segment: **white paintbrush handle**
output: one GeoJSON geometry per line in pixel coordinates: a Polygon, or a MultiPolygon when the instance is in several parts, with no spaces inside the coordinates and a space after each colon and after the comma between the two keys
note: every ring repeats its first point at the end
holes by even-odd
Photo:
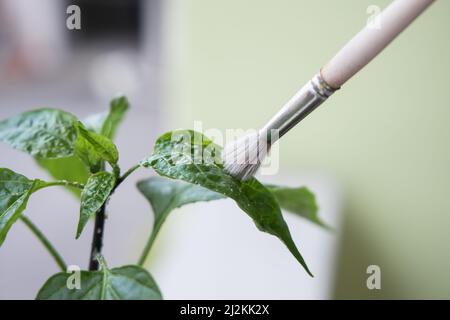
{"type": "Polygon", "coordinates": [[[379,28],[368,25],[348,42],[321,70],[321,74],[326,83],[335,88],[340,87],[367,64],[379,53],[419,15],[434,1],[432,0],[395,0],[378,16],[379,28]]]}
{"type": "Polygon", "coordinates": [[[319,73],[291,98],[275,116],[260,130],[260,134],[267,137],[267,142],[272,143],[280,138],[321,104],[355,74],[367,64],[380,52],[425,9],[431,4],[434,0],[395,0],[379,16],[380,25],[378,29],[367,26],[344,46],[319,73]],[[273,136],[273,130],[279,134],[273,136]]]}

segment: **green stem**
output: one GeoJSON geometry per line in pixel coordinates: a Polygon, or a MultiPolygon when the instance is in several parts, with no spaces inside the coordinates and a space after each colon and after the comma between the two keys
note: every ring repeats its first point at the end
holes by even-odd
{"type": "Polygon", "coordinates": [[[117,165],[112,165],[113,173],[117,180],[121,179],[120,178],[120,167],[117,165]]]}
{"type": "Polygon", "coordinates": [[[152,247],[157,234],[158,233],[154,231],[156,230],[153,230],[151,235],[147,241],[147,242],[143,250],[140,258],[138,262],[138,265],[142,267],[143,267],[146,261],[152,247]]]}
{"type": "Polygon", "coordinates": [[[84,189],[84,184],[76,182],[72,182],[64,180],[60,180],[60,181],[47,182],[43,181],[42,182],[37,188],[35,191],[48,187],[57,186],[74,187],[72,188],[84,189]]]}
{"type": "Polygon", "coordinates": [[[109,271],[106,262],[104,258],[101,254],[98,254],[96,257],[97,260],[101,270],[103,273],[102,281],[102,285],[100,295],[100,300],[105,300],[107,287],[108,285],[108,281],[109,271]]]}
{"type": "Polygon", "coordinates": [[[138,164],[132,167],[128,170],[120,177],[118,181],[117,186],[123,182],[126,179],[135,171],[140,168],[140,164],[138,164]]]}
{"type": "Polygon", "coordinates": [[[60,254],[59,254],[55,248],[51,243],[46,237],[31,220],[24,216],[21,216],[21,219],[24,223],[31,231],[40,241],[44,246],[53,258],[57,264],[63,272],[66,272],[67,268],[67,266],[60,254]]]}
{"type": "Polygon", "coordinates": [[[97,254],[97,256],[95,258],[98,262],[101,269],[106,270],[108,270],[108,266],[105,259],[104,259],[103,255],[99,254],[97,254]]]}
{"type": "MultiPolygon", "coordinates": [[[[164,219],[160,219],[157,223],[154,223],[153,228],[145,246],[143,250],[140,258],[138,262],[138,265],[142,267],[145,263],[150,252],[153,246],[155,240],[162,226],[165,221],[165,217],[164,219]]],[[[169,206],[161,214],[163,217],[168,215],[168,213],[174,209],[173,207],[169,206]]]]}

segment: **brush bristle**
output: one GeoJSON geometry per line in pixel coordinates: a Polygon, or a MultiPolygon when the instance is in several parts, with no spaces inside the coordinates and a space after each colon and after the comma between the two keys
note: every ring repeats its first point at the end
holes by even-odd
{"type": "Polygon", "coordinates": [[[259,133],[253,133],[255,134],[250,134],[236,140],[226,145],[223,151],[222,156],[224,163],[224,168],[228,173],[236,178],[244,181],[249,179],[256,173],[267,154],[270,147],[267,142],[266,135],[259,133]]]}

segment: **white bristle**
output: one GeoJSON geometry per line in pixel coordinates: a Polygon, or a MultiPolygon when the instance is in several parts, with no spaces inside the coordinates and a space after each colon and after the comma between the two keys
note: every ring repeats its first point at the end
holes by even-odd
{"type": "Polygon", "coordinates": [[[259,133],[250,134],[236,140],[226,145],[223,151],[222,156],[224,163],[224,168],[228,173],[236,178],[244,181],[250,179],[256,172],[269,151],[270,147],[267,142],[267,135],[259,133]]]}

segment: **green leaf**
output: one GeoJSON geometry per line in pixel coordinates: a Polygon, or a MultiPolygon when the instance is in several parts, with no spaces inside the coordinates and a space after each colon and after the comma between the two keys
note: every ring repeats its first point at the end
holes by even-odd
{"type": "Polygon", "coordinates": [[[150,250],[162,225],[171,211],[182,206],[196,202],[216,200],[226,198],[223,195],[209,190],[197,185],[176,180],[159,177],[153,177],[146,180],[140,181],[137,185],[140,191],[149,201],[152,207],[154,215],[154,223],[151,237],[147,245],[147,249],[150,250]]]}
{"type": "Polygon", "coordinates": [[[119,125],[122,121],[128,108],[129,108],[129,104],[127,98],[123,96],[121,96],[112,100],[110,104],[110,111],[104,122],[102,127],[101,134],[111,139],[114,139],[117,129],[119,125]]]}
{"type": "Polygon", "coordinates": [[[162,135],[156,142],[153,155],[147,160],[142,162],[142,166],[151,167],[160,175],[200,185],[211,190],[222,194],[235,200],[238,206],[252,218],[258,229],[278,237],[286,246],[308,273],[312,276],[303,258],[295,245],[274,195],[257,180],[253,178],[246,181],[241,181],[226,173],[220,163],[221,148],[210,140],[199,133],[190,130],[171,132],[162,135]]]}
{"type": "MultiPolygon", "coordinates": [[[[35,158],[35,159],[39,166],[48,172],[50,176],[57,180],[63,180],[85,184],[89,176],[89,173],[86,166],[79,158],[75,156],[71,156],[71,157],[55,159],[47,159],[35,158]]],[[[81,193],[80,189],[71,187],[67,187],[68,190],[72,192],[79,197],[81,193]]]]}
{"type": "Polygon", "coordinates": [[[111,139],[114,139],[118,127],[122,121],[129,106],[127,98],[123,96],[121,96],[112,100],[110,104],[110,108],[109,112],[102,113],[91,116],[84,121],[84,125],[90,130],[103,135],[111,139]]]}
{"type": "Polygon", "coordinates": [[[103,161],[107,161],[113,168],[117,168],[118,156],[118,152],[116,147],[112,141],[108,138],[91,131],[88,131],[79,121],[77,126],[78,136],[75,145],[76,153],[80,158],[91,170],[91,172],[97,172],[101,170],[103,161]]]}
{"type": "Polygon", "coordinates": [[[0,168],[0,246],[2,245],[11,226],[16,222],[25,209],[29,198],[35,186],[36,182],[28,179],[24,176],[5,168],[0,168]]]}
{"type": "Polygon", "coordinates": [[[81,194],[80,217],[76,237],[78,239],[82,232],[90,217],[94,216],[100,209],[108,199],[115,186],[116,180],[114,175],[108,172],[102,171],[90,176],[81,194]]]}
{"type": "Polygon", "coordinates": [[[7,143],[12,147],[38,157],[43,158],[58,158],[70,156],[74,154],[74,143],[77,137],[76,126],[77,118],[71,114],[57,109],[40,109],[23,113],[19,115],[0,122],[0,141],[7,143]]]}
{"type": "Polygon", "coordinates": [[[327,229],[332,229],[327,225],[319,218],[318,213],[318,207],[314,195],[308,188],[304,187],[293,188],[287,187],[283,187],[271,185],[265,185],[272,193],[276,198],[281,208],[285,210],[298,215],[318,225],[327,229]]]}
{"type": "Polygon", "coordinates": [[[151,275],[144,269],[137,266],[126,266],[118,268],[108,269],[103,265],[101,271],[80,271],[81,282],[81,289],[68,289],[67,283],[71,284],[75,275],[68,273],[59,273],[49,278],[39,292],[36,298],[38,300],[161,300],[162,296],[158,287],[151,275]]]}
{"type": "MultiPolygon", "coordinates": [[[[146,198],[149,202],[153,210],[154,218],[154,223],[152,232],[146,248],[149,252],[163,224],[170,213],[181,206],[198,202],[217,200],[227,198],[223,195],[218,193],[197,185],[176,180],[160,177],[152,177],[138,182],[137,186],[139,190],[146,198]]],[[[330,229],[327,225],[322,222],[317,213],[318,209],[313,193],[309,191],[306,187],[295,188],[283,187],[272,185],[265,185],[276,198],[281,208],[298,215],[325,228],[330,229]]]]}

